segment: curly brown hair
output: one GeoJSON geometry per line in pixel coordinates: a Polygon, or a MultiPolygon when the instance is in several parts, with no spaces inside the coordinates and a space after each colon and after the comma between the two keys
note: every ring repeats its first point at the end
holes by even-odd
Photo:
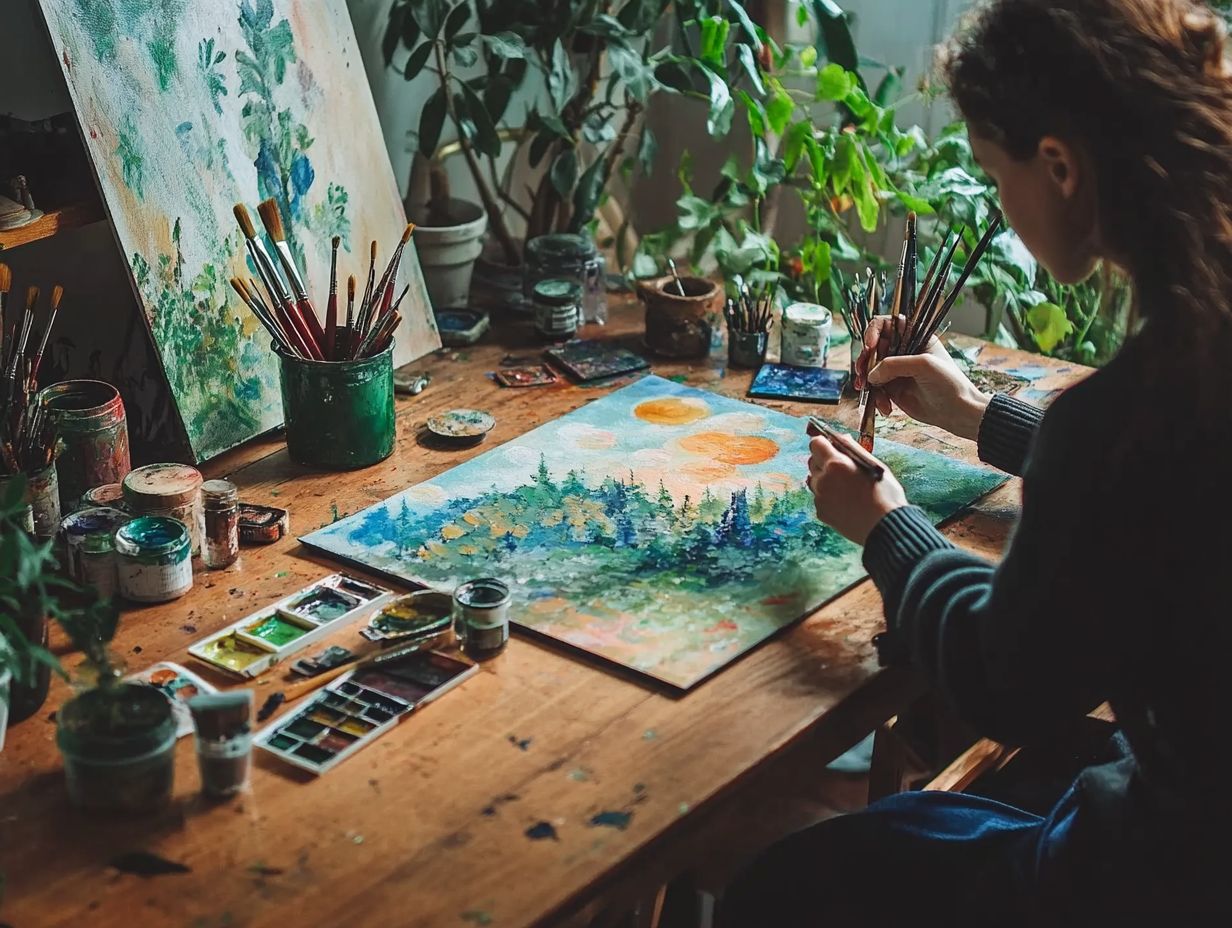
{"type": "Polygon", "coordinates": [[[1127,271],[1135,285],[1139,313],[1149,321],[1164,313],[1190,338],[1232,329],[1232,70],[1225,59],[1226,24],[1205,3],[1194,0],[988,0],[972,12],[941,51],[940,65],[953,99],[975,133],[1002,145],[1013,158],[1031,158],[1043,136],[1057,136],[1085,150],[1094,168],[1102,240],[1108,256],[1127,271]]]}

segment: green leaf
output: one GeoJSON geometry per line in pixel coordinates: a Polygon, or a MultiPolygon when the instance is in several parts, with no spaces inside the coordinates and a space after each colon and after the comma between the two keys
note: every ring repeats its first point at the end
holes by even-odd
{"type": "Polygon", "coordinates": [[[617,134],[617,129],[611,118],[603,112],[598,112],[587,118],[582,127],[582,139],[588,143],[597,146],[601,146],[615,139],[617,134]]]}
{"type": "Polygon", "coordinates": [[[492,35],[483,35],[482,40],[492,54],[500,58],[512,60],[517,59],[524,59],[526,54],[526,46],[520,36],[508,31],[502,31],[492,35]]]}
{"type": "Polygon", "coordinates": [[[550,180],[557,193],[564,199],[568,200],[572,197],[578,178],[578,163],[576,150],[572,148],[564,148],[556,157],[550,171],[550,180]]]}
{"type": "Polygon", "coordinates": [[[446,44],[450,43],[461,30],[470,17],[470,11],[469,0],[461,0],[449,13],[446,19],[444,27],[444,37],[446,44]]]}
{"type": "Polygon", "coordinates": [[[821,69],[818,75],[817,95],[819,99],[837,102],[846,99],[856,87],[856,81],[853,75],[847,71],[840,65],[832,63],[821,69]]]}
{"type": "Polygon", "coordinates": [[[701,47],[700,58],[704,62],[717,70],[722,70],[726,63],[726,42],[730,26],[729,22],[721,17],[713,16],[704,19],[700,22],[701,38],[701,47]]]}
{"type": "Polygon", "coordinates": [[[446,113],[447,103],[444,88],[438,88],[424,106],[419,123],[418,138],[419,152],[429,159],[434,155],[439,143],[446,113]]]}
{"type": "Polygon", "coordinates": [[[568,231],[579,233],[593,217],[603,192],[602,158],[595,158],[591,165],[583,172],[577,183],[573,198],[573,214],[568,231]]]}
{"type": "Polygon", "coordinates": [[[727,5],[733,18],[738,22],[747,39],[758,48],[762,45],[762,32],[756,25],[740,0],[727,0],[727,5]]]}
{"type": "Polygon", "coordinates": [[[782,157],[788,173],[793,172],[798,164],[803,153],[807,140],[812,137],[813,129],[811,123],[806,119],[791,125],[784,137],[782,151],[782,157]]]}
{"type": "Polygon", "coordinates": [[[765,135],[766,129],[766,113],[760,101],[754,99],[745,90],[738,90],[736,95],[745,108],[746,115],[751,135],[755,138],[759,138],[765,135]]]}
{"type": "Polygon", "coordinates": [[[494,123],[499,124],[506,112],[514,87],[512,80],[498,73],[490,78],[483,90],[483,102],[494,123]]]}
{"type": "Polygon", "coordinates": [[[807,6],[802,3],[796,8],[796,17],[797,25],[802,28],[808,25],[809,21],[809,11],[807,6]]]}
{"type": "Polygon", "coordinates": [[[466,113],[475,128],[474,146],[479,152],[491,157],[499,156],[501,149],[501,143],[491,117],[482,101],[469,86],[462,84],[462,95],[464,99],[466,113]]]}
{"type": "Polygon", "coordinates": [[[557,139],[554,133],[547,131],[542,131],[534,136],[529,147],[528,158],[529,163],[532,168],[537,168],[540,163],[557,139]]]}
{"type": "Polygon", "coordinates": [[[410,54],[407,60],[403,72],[405,80],[412,80],[422,71],[434,47],[433,42],[424,42],[410,54]]]}
{"type": "Polygon", "coordinates": [[[802,258],[805,268],[819,286],[829,280],[832,272],[832,249],[829,243],[821,240],[817,240],[802,250],[802,258]]]}
{"type": "Polygon", "coordinates": [[[640,102],[646,102],[654,84],[654,74],[651,68],[638,53],[624,42],[612,42],[608,49],[608,58],[613,70],[623,82],[629,95],[640,102]]]}
{"type": "Polygon", "coordinates": [[[825,59],[840,66],[847,71],[855,73],[857,81],[863,87],[863,82],[858,73],[860,62],[847,14],[831,0],[811,0],[812,11],[819,24],[817,50],[825,59]]]}
{"type": "Polygon", "coordinates": [[[764,95],[766,91],[754,50],[748,44],[740,44],[737,49],[738,60],[751,85],[759,95],[764,95]]]}
{"type": "Polygon", "coordinates": [[[839,195],[846,193],[850,188],[853,175],[857,167],[856,150],[856,143],[852,134],[846,132],[841,134],[836,144],[834,157],[831,166],[831,182],[834,192],[839,195]]]}
{"type": "Polygon", "coordinates": [[[412,0],[409,7],[412,16],[427,40],[434,40],[438,37],[447,13],[446,3],[442,0],[412,0]]]}
{"type": "Polygon", "coordinates": [[[873,95],[873,102],[880,106],[888,106],[899,93],[902,87],[902,77],[905,72],[901,66],[889,70],[878,85],[873,95]]]}
{"type": "Polygon", "coordinates": [[[818,58],[818,54],[817,49],[813,46],[807,46],[800,50],[800,64],[803,69],[810,70],[816,66],[818,58]]]}
{"type": "Polygon", "coordinates": [[[657,139],[648,125],[643,125],[637,155],[637,159],[645,173],[649,175],[652,171],[658,150],[657,139]]]}
{"type": "Polygon", "coordinates": [[[709,201],[691,194],[687,194],[677,200],[677,208],[679,212],[678,226],[684,231],[695,231],[708,225],[719,218],[719,210],[717,206],[709,201]]]}
{"type": "Polygon", "coordinates": [[[616,18],[604,13],[599,13],[588,23],[578,28],[578,32],[607,39],[627,38],[630,34],[630,30],[616,18]]]}
{"type": "Polygon", "coordinates": [[[553,44],[551,62],[547,80],[549,93],[552,102],[558,111],[563,111],[575,90],[575,76],[570,58],[561,40],[557,38],[553,44]]]}
{"type": "Polygon", "coordinates": [[[1043,353],[1050,353],[1073,331],[1074,327],[1062,308],[1055,303],[1043,302],[1026,311],[1026,319],[1033,335],[1043,353]]]}
{"type": "MultiPolygon", "coordinates": [[[[392,58],[400,43],[403,29],[403,18],[410,19],[404,6],[396,3],[390,10],[382,41],[382,52],[385,64],[388,68],[392,63],[392,58]]],[[[212,44],[213,40],[209,40],[212,44]]]]}
{"type": "Polygon", "coordinates": [[[720,138],[726,136],[730,130],[735,106],[725,79],[708,68],[700,67],[710,82],[709,93],[710,104],[707,121],[707,130],[712,137],[720,138]]]}
{"type": "Polygon", "coordinates": [[[795,109],[794,101],[780,82],[772,78],[769,82],[771,93],[765,105],[768,125],[773,132],[780,135],[784,133],[795,109]]]}
{"type": "Polygon", "coordinates": [[[467,46],[459,47],[455,46],[452,52],[454,60],[460,68],[468,68],[474,66],[478,61],[478,52],[472,47],[467,46]]]}
{"type": "Polygon", "coordinates": [[[931,203],[924,199],[896,189],[895,196],[908,210],[912,210],[921,215],[933,215],[935,211],[931,203]]]}

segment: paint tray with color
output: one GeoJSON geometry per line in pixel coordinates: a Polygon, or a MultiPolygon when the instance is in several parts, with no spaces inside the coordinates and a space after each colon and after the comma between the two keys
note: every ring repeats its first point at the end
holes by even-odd
{"type": "Polygon", "coordinates": [[[198,695],[217,693],[216,688],[186,668],[172,662],[161,662],[126,678],[128,682],[145,684],[162,692],[171,703],[177,739],[194,732],[194,724],[186,701],[198,695]]]}
{"type": "Polygon", "coordinates": [[[598,340],[577,340],[546,350],[547,357],[577,379],[583,382],[616,376],[646,369],[650,366],[647,360],[629,349],[598,340]]]}
{"type": "Polygon", "coordinates": [[[383,604],[393,596],[393,591],[341,573],[324,578],[196,643],[188,649],[191,655],[229,673],[249,678],[257,676],[279,662],[329,634],[335,629],[383,604]]]}
{"type": "Polygon", "coordinates": [[[415,709],[432,701],[478,671],[477,665],[437,652],[422,652],[375,666],[356,669],[327,685],[307,705],[275,722],[256,735],[256,746],[295,766],[316,774],[323,773],[373,742],[415,709]]]}
{"type": "Polygon", "coordinates": [[[794,366],[781,364],[768,363],[762,365],[754,379],[748,393],[750,397],[836,404],[840,401],[848,376],[848,372],[823,368],[794,366]]]}

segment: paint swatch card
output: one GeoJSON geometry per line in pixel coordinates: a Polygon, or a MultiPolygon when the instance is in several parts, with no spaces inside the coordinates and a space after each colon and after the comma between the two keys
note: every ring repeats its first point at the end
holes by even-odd
{"type": "Polygon", "coordinates": [[[646,369],[650,366],[646,359],[628,349],[598,340],[577,340],[560,346],[547,349],[545,354],[574,377],[582,381],[590,381],[646,369]]]}
{"type": "Polygon", "coordinates": [[[437,652],[422,652],[376,666],[356,669],[328,685],[304,707],[270,725],[256,736],[255,744],[290,764],[317,774],[322,774],[374,741],[417,707],[427,704],[477,672],[477,665],[437,652]]]}
{"type": "Polygon", "coordinates": [[[196,695],[216,693],[216,688],[186,668],[171,662],[161,662],[127,678],[128,682],[141,683],[151,686],[164,694],[171,703],[176,726],[177,739],[194,732],[194,724],[186,702],[196,695]]]}
{"type": "Polygon", "coordinates": [[[533,365],[501,369],[495,372],[494,377],[503,387],[527,387],[553,384],[558,382],[557,376],[545,365],[533,365]]]}
{"type": "Polygon", "coordinates": [[[844,371],[823,368],[801,367],[772,363],[766,363],[760,368],[751,385],[748,396],[760,398],[792,400],[837,404],[840,400],[849,375],[844,371]]]}

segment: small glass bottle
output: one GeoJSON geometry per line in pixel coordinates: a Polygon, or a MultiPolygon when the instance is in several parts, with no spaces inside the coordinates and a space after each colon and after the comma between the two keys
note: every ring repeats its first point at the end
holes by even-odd
{"type": "Polygon", "coordinates": [[[525,250],[523,295],[528,299],[533,299],[535,286],[541,281],[549,279],[565,279],[577,283],[582,289],[580,323],[606,324],[607,308],[605,288],[605,262],[593,240],[583,235],[573,234],[551,234],[537,237],[528,242],[525,250]]]}
{"type": "Polygon", "coordinates": [[[211,480],[203,483],[201,488],[204,513],[205,530],[202,548],[203,562],[208,569],[219,569],[228,567],[237,560],[239,553],[239,508],[237,487],[228,480],[211,480]]]}
{"type": "Polygon", "coordinates": [[[579,323],[582,291],[579,284],[564,279],[545,279],[536,284],[533,290],[533,301],[535,328],[546,339],[554,341],[565,341],[575,336],[579,323]]]}
{"type": "Polygon", "coordinates": [[[497,656],[504,650],[509,638],[509,612],[511,597],[509,587],[498,579],[484,578],[466,582],[457,587],[454,593],[454,619],[455,631],[463,653],[474,660],[481,661],[497,656]]]}

